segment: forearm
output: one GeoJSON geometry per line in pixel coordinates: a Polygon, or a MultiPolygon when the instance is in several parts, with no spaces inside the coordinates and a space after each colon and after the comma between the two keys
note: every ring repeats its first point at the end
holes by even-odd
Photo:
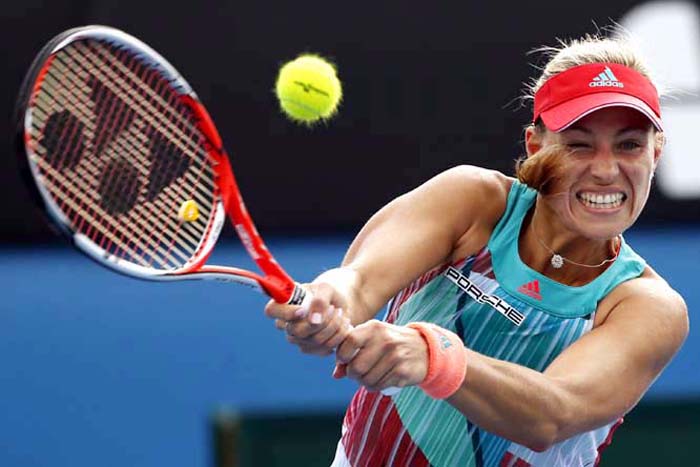
{"type": "Polygon", "coordinates": [[[366,286],[361,273],[349,265],[344,265],[340,267],[326,271],[317,277],[313,282],[326,282],[333,285],[336,290],[346,298],[347,304],[344,312],[350,319],[354,326],[372,319],[386,302],[373,295],[371,288],[366,286]]]}
{"type": "Polygon", "coordinates": [[[472,422],[488,431],[538,451],[544,450],[553,443],[560,440],[571,411],[571,396],[550,378],[541,373],[519,365],[487,357],[467,349],[468,367],[464,381],[460,389],[448,399],[449,403],[462,412],[472,422]]]}

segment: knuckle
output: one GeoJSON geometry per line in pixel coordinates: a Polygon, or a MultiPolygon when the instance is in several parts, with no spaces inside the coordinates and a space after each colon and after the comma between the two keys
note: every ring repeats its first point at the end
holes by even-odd
{"type": "Polygon", "coordinates": [[[332,293],[334,289],[333,288],[329,283],[323,281],[315,284],[316,291],[316,295],[322,296],[326,296],[332,293]]]}
{"type": "Polygon", "coordinates": [[[284,320],[288,320],[293,319],[293,311],[297,308],[286,305],[282,305],[271,300],[264,308],[264,314],[269,318],[275,318],[284,320]]]}
{"type": "Polygon", "coordinates": [[[397,341],[390,339],[385,339],[382,343],[382,350],[383,350],[385,354],[389,354],[392,356],[398,352],[400,345],[397,341]]]}
{"type": "Polygon", "coordinates": [[[381,322],[375,319],[373,319],[366,322],[366,327],[375,330],[381,327],[381,322]]]}
{"type": "Polygon", "coordinates": [[[286,339],[288,343],[295,344],[295,345],[299,343],[298,339],[294,336],[288,335],[286,335],[286,339]]]}
{"type": "Polygon", "coordinates": [[[369,370],[368,366],[365,362],[361,361],[357,362],[354,362],[350,363],[348,367],[351,371],[359,376],[365,375],[369,370]]]}
{"type": "Polygon", "coordinates": [[[274,303],[271,299],[265,306],[264,309],[264,313],[267,317],[271,318],[275,316],[273,316],[274,303]]]}
{"type": "Polygon", "coordinates": [[[297,323],[293,323],[287,326],[287,333],[301,339],[308,337],[309,333],[309,328],[302,322],[297,323]]]}
{"type": "Polygon", "coordinates": [[[332,352],[328,349],[324,347],[317,347],[314,352],[314,355],[321,356],[326,356],[331,354],[332,352]]]}
{"type": "Polygon", "coordinates": [[[403,365],[398,365],[396,366],[395,366],[393,371],[393,375],[397,380],[402,382],[408,379],[409,375],[407,370],[405,366],[403,365]]]}
{"type": "Polygon", "coordinates": [[[351,333],[350,333],[345,340],[349,347],[355,348],[359,347],[359,339],[355,334],[351,333]]]}
{"type": "Polygon", "coordinates": [[[333,349],[337,347],[343,342],[344,338],[343,334],[342,333],[338,333],[333,336],[327,340],[325,344],[327,348],[333,349]]]}
{"type": "Polygon", "coordinates": [[[327,339],[327,334],[326,336],[324,332],[319,332],[309,337],[311,338],[310,339],[314,344],[318,345],[322,345],[327,339]]]}

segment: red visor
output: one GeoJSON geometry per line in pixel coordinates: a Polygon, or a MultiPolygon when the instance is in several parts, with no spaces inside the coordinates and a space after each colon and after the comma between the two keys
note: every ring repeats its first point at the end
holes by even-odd
{"type": "Polygon", "coordinates": [[[632,108],[646,115],[659,131],[663,131],[658,93],[653,84],[641,74],[632,69],[622,65],[610,63],[597,63],[573,67],[550,78],[535,94],[533,122],[541,118],[548,129],[555,132],[562,131],[583,117],[599,109],[615,106],[623,106],[632,108]]]}

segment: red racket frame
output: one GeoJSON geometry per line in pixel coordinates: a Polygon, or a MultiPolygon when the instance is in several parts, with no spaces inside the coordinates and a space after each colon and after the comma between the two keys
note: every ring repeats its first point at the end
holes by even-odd
{"type": "Polygon", "coordinates": [[[301,304],[307,294],[282,268],[265,245],[246,209],[220,136],[210,116],[190,86],[167,60],[143,42],[119,30],[103,26],[87,26],[66,31],[53,38],[36,57],[25,80],[17,103],[16,118],[18,133],[17,146],[20,165],[35,197],[48,215],[50,221],[72,240],[75,247],[99,263],[113,270],[134,277],[150,280],[170,280],[207,279],[239,283],[250,286],[268,295],[279,303],[301,304]],[[198,128],[207,141],[205,148],[214,171],[218,192],[206,234],[193,258],[182,268],[166,271],[151,269],[136,265],[108,253],[84,235],[74,231],[70,222],[41,183],[39,170],[32,158],[36,155],[31,134],[32,120],[32,104],[55,55],[72,42],[91,38],[121,44],[148,59],[166,77],[170,80],[174,89],[179,92],[181,100],[196,116],[198,128]],[[240,268],[205,264],[209,257],[223,225],[223,210],[227,214],[248,253],[262,271],[263,275],[240,268]]]}

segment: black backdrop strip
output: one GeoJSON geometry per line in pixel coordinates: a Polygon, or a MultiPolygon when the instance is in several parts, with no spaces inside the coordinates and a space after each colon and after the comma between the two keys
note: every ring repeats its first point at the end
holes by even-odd
{"type": "MultiPolygon", "coordinates": [[[[489,2],[361,1],[250,2],[218,1],[178,2],[123,0],[117,2],[24,0],[5,7],[0,21],[5,67],[0,97],[8,123],[0,126],[7,149],[0,161],[0,238],[6,241],[48,240],[52,237],[30,200],[17,173],[12,139],[11,110],[24,72],[43,43],[61,30],[83,24],[104,24],[118,27],[144,40],[170,60],[193,86],[209,109],[225,141],[249,209],[263,233],[282,231],[322,231],[356,229],[380,206],[446,168],[463,163],[480,165],[512,173],[513,161],[522,153],[522,129],[529,119],[529,109],[519,107],[517,99],[526,80],[536,72],[526,52],[542,44],[554,44],[554,37],[575,37],[618,19],[636,3],[629,1],[588,0],[584,2],[489,2]],[[279,65],[304,51],[322,53],[337,63],[346,94],[338,117],[329,124],[309,130],[295,126],[280,115],[272,90],[279,65]]],[[[655,192],[641,221],[690,221],[700,218],[700,202],[674,203],[655,192]]]]}

